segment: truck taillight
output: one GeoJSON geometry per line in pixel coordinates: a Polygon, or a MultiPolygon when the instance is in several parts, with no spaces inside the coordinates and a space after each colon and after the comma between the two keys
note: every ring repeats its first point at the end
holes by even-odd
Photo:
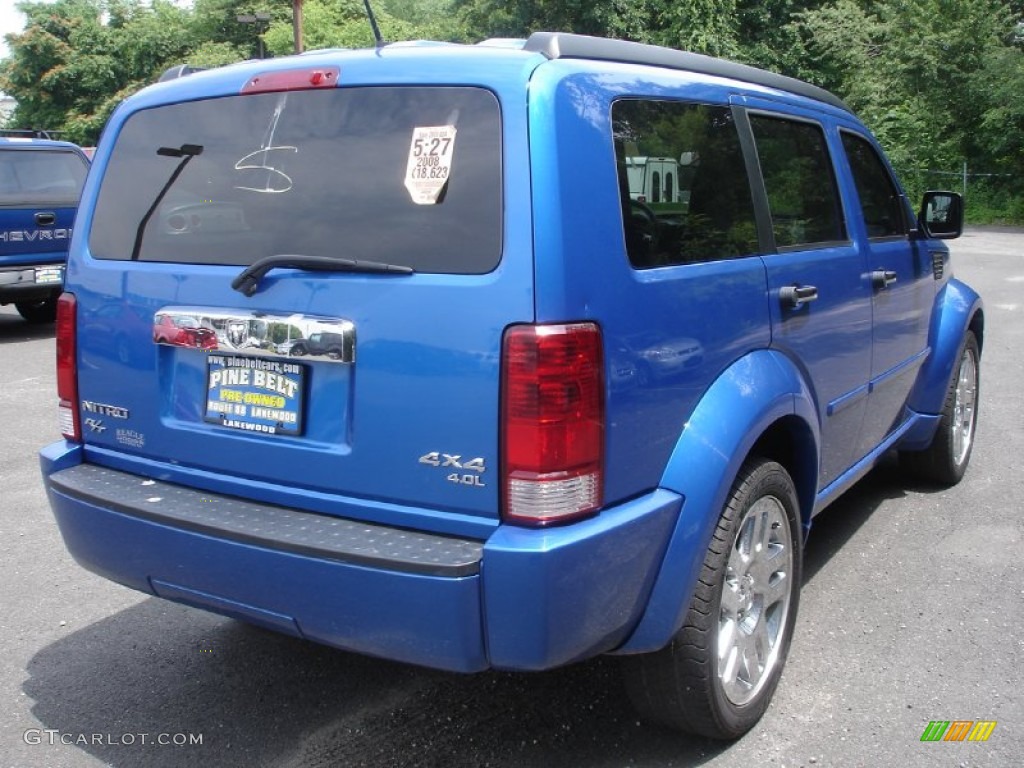
{"type": "Polygon", "coordinates": [[[60,429],[65,438],[75,441],[81,441],[78,398],[76,330],[77,330],[77,304],[75,296],[69,293],[63,293],[58,300],[56,323],[56,363],[60,429]]]}
{"type": "Polygon", "coordinates": [[[503,348],[502,415],[503,448],[502,453],[503,517],[506,522],[538,526],[575,519],[596,512],[603,502],[604,405],[602,335],[597,325],[591,323],[513,326],[506,331],[503,348]]]}

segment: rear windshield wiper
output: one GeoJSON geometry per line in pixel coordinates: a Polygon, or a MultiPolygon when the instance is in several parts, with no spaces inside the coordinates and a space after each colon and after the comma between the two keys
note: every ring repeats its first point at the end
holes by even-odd
{"type": "Polygon", "coordinates": [[[157,155],[163,157],[182,158],[166,182],[160,189],[140,221],[137,228],[130,260],[135,261],[139,260],[145,230],[151,218],[170,189],[185,169],[191,160],[202,154],[205,146],[194,144],[183,144],[179,148],[169,147],[159,147],[156,151],[157,155]]]}
{"type": "Polygon", "coordinates": [[[245,268],[232,282],[231,287],[247,296],[252,296],[257,292],[260,281],[270,270],[281,267],[286,267],[304,270],[330,272],[350,272],[403,275],[414,274],[412,267],[368,261],[297,254],[278,254],[262,258],[245,268]]]}

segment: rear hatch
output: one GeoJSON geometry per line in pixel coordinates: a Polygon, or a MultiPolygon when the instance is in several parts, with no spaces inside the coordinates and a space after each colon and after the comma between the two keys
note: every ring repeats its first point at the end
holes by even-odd
{"type": "Polygon", "coordinates": [[[102,181],[81,216],[89,231],[83,269],[68,283],[78,302],[79,392],[89,459],[228,493],[412,526],[456,531],[497,520],[499,372],[502,331],[510,323],[531,320],[533,308],[528,218],[518,234],[505,235],[503,206],[526,216],[528,203],[504,200],[510,172],[504,162],[502,113],[496,92],[474,86],[336,86],[337,67],[313,66],[298,71],[245,77],[243,92],[146,108],[116,123],[116,145],[98,150],[102,181]],[[308,85],[298,90],[273,90],[295,82],[308,85]]]}
{"type": "MultiPolygon", "coordinates": [[[[0,267],[49,263],[65,260],[72,231],[77,203],[89,167],[83,155],[70,148],[39,147],[26,140],[0,139],[0,267]]],[[[55,281],[60,282],[59,273],[55,281]]]]}

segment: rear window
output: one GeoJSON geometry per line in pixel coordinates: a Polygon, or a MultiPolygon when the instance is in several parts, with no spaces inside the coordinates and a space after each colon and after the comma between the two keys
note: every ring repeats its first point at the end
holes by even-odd
{"type": "Polygon", "coordinates": [[[275,254],[298,254],[374,261],[410,267],[420,272],[480,274],[493,270],[500,259],[502,231],[500,116],[496,97],[483,89],[464,87],[364,87],[240,95],[164,106],[136,113],[123,126],[102,183],[89,241],[93,256],[103,259],[133,259],[180,263],[246,265],[275,254]]]}
{"type": "Polygon", "coordinates": [[[11,149],[5,150],[0,149],[0,205],[41,204],[56,204],[77,205],[88,167],[85,161],[78,155],[70,151],[11,149]]]}

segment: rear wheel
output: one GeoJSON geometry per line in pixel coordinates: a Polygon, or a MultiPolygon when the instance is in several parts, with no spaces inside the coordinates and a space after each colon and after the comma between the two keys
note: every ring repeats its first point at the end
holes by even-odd
{"type": "Polygon", "coordinates": [[[965,473],[972,453],[977,420],[980,379],[979,367],[980,353],[976,337],[973,332],[967,331],[962,345],[958,367],[949,386],[937,430],[930,446],[925,451],[901,453],[901,460],[904,465],[924,480],[942,485],[951,486],[959,482],[965,473]]]}
{"type": "Polygon", "coordinates": [[[34,324],[38,324],[53,323],[56,318],[57,306],[57,300],[54,298],[29,302],[16,302],[15,306],[20,315],[27,321],[34,324]]]}
{"type": "Polygon", "coordinates": [[[797,497],[791,477],[780,464],[762,459],[750,459],[744,465],[719,520],[684,625],[664,650],[624,659],[627,689],[636,707],[646,718],[674,728],[712,738],[733,739],[748,731],[764,713],[778,683],[786,659],[796,616],[801,576],[801,545],[797,497]]]}

